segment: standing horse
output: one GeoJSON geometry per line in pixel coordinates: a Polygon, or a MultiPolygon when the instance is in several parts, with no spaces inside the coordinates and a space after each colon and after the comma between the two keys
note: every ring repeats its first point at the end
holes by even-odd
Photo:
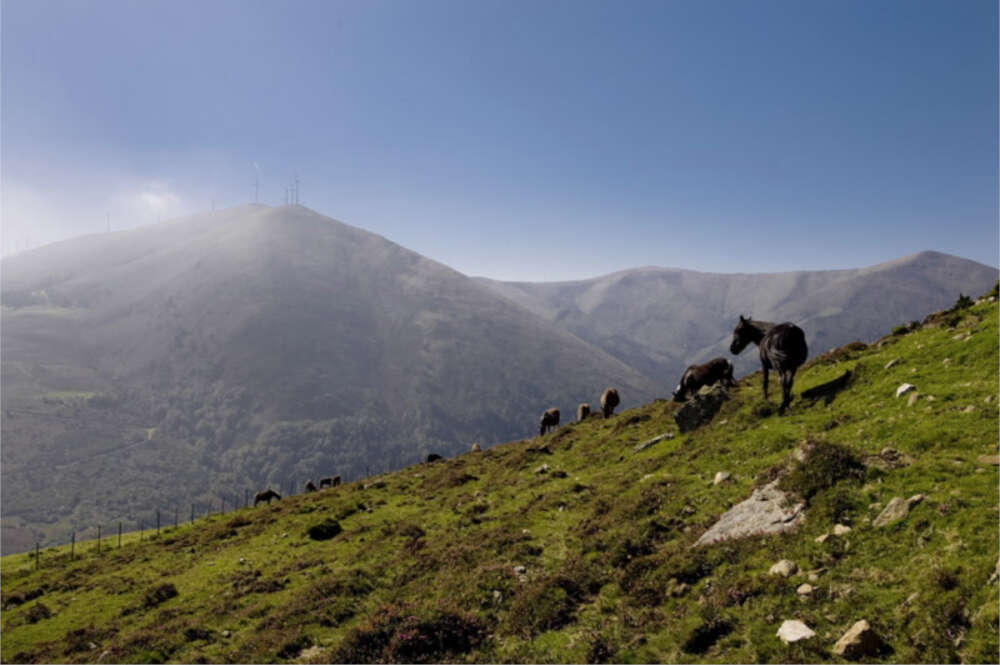
{"type": "Polygon", "coordinates": [[[752,320],[741,315],[739,322],[733,333],[733,338],[730,349],[734,355],[738,355],[751,342],[758,344],[763,372],[763,389],[765,401],[768,396],[768,386],[769,372],[772,368],[779,373],[783,394],[782,402],[779,408],[779,414],[783,414],[791,400],[791,392],[797,368],[804,363],[808,355],[808,349],[803,330],[792,323],[777,324],[752,320]]]}

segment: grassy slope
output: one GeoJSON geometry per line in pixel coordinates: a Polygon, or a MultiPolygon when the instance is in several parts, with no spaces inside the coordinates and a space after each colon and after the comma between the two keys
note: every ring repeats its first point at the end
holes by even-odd
{"type": "Polygon", "coordinates": [[[795,401],[787,416],[762,416],[759,375],[747,379],[711,425],[633,454],[634,444],[675,428],[676,405],[661,400],[616,416],[563,427],[554,434],[371,479],[384,486],[364,488],[360,483],[206,519],[140,542],[132,533],[122,548],[95,554],[94,543],[78,544],[76,561],[68,561],[66,548],[44,551],[39,572],[25,554],[2,559],[3,602],[41,587],[45,595],[3,612],[2,660],[93,661],[132,662],[262,661],[347,659],[572,662],[600,661],[782,662],[835,660],[831,646],[857,619],[867,619],[891,646],[878,660],[889,662],[997,662],[997,587],[987,582],[998,560],[998,468],[976,460],[998,452],[998,306],[975,305],[955,327],[933,326],[806,367],[797,378],[796,394],[854,369],[858,378],[830,404],[795,401]],[[690,550],[695,539],[805,439],[842,443],[862,459],[893,446],[913,460],[896,470],[870,467],[863,482],[843,481],[812,497],[808,521],[798,532],[690,550]],[[892,497],[926,494],[905,520],[877,529],[869,522],[892,497]],[[784,580],[767,571],[781,557],[795,561],[803,571],[821,570],[811,599],[795,594],[806,573],[784,580]],[[774,635],[783,619],[800,618],[818,632],[805,646],[784,646],[774,635]],[[329,517],[339,520],[344,532],[323,542],[311,540],[305,530],[329,517]],[[168,581],[180,594],[154,607],[143,606],[146,592],[168,581]],[[893,393],[901,382],[915,383],[922,396],[913,407],[893,393]],[[854,527],[850,535],[816,543],[837,521],[854,527]],[[28,614],[41,602],[53,616],[30,624],[28,614]],[[719,470],[732,472],[735,482],[711,486],[719,470]],[[542,463],[552,467],[548,474],[534,473],[542,463]],[[530,449],[545,444],[552,454],[530,449]]]}

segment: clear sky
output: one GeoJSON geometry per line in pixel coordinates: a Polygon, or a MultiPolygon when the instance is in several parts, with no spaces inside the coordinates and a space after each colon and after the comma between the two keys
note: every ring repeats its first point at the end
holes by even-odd
{"type": "Polygon", "coordinates": [[[997,5],[995,1],[632,0],[626,2],[571,0],[230,1],[2,0],[2,248],[5,253],[88,232],[134,227],[169,217],[252,201],[256,162],[262,203],[279,204],[297,169],[303,205],[375,232],[468,274],[534,280],[581,278],[645,264],[727,272],[857,267],[928,249],[998,264],[997,5]]]}

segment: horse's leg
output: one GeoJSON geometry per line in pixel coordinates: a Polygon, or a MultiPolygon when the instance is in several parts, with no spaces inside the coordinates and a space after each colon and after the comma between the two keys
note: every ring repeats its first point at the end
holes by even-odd
{"type": "Polygon", "coordinates": [[[763,367],[763,393],[765,402],[768,398],[768,390],[769,372],[769,368],[766,364],[763,367]]]}
{"type": "Polygon", "coordinates": [[[781,372],[781,380],[783,397],[781,406],[779,412],[783,413],[789,405],[791,401],[791,392],[794,380],[794,370],[790,371],[785,371],[781,372]]]}

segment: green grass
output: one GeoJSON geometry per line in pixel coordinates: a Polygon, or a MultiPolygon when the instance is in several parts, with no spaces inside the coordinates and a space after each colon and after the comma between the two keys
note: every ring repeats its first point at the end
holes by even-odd
{"type": "Polygon", "coordinates": [[[759,373],[744,380],[710,425],[634,453],[633,445],[675,428],[676,405],[663,399],[613,417],[564,426],[552,434],[401,471],[351,485],[200,520],[159,534],[127,534],[122,545],[97,553],[94,542],[77,543],[77,559],[69,560],[68,546],[44,550],[38,571],[29,553],[2,558],[2,602],[40,590],[42,595],[2,611],[2,661],[95,662],[106,650],[105,662],[258,662],[306,660],[444,662],[833,662],[832,645],[857,619],[867,619],[890,647],[876,662],[997,662],[998,586],[987,582],[998,561],[998,467],[977,461],[998,451],[998,310],[992,304],[967,307],[935,324],[888,337],[866,348],[852,346],[814,360],[797,376],[794,401],[786,416],[764,415],[759,373]],[[810,503],[806,523],[794,533],[691,548],[692,543],[725,511],[782,468],[792,470],[783,483],[810,503]],[[926,495],[905,520],[877,529],[870,522],[891,499],[919,494],[926,495]],[[802,619],[818,633],[804,645],[785,646],[774,636],[783,619],[802,619]],[[847,369],[853,378],[831,401],[801,399],[801,392],[842,376],[847,369]],[[805,440],[825,452],[810,466],[791,463],[791,453],[805,440]],[[788,579],[768,575],[769,566],[783,557],[795,561],[802,572],[788,579]],[[335,520],[343,530],[324,540],[313,540],[309,529],[335,520]],[[178,595],[152,604],[146,597],[163,584],[173,584],[178,595]],[[893,396],[903,381],[917,385],[917,403],[893,396]],[[838,522],[853,527],[848,535],[815,542],[838,522]],[[806,600],[795,592],[811,571],[816,589],[806,600]],[[52,616],[29,622],[33,605],[46,605],[52,616]],[[734,481],[713,486],[712,478],[718,470],[730,471],[734,481]]]}

